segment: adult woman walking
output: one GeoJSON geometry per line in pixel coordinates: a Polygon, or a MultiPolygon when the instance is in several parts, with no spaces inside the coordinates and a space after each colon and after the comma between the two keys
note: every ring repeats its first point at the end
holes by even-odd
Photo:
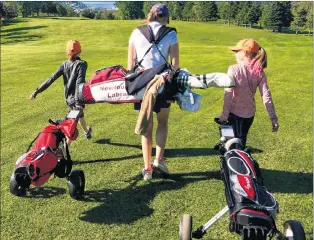
{"type": "MultiPolygon", "coordinates": [[[[138,29],[134,29],[129,40],[128,59],[128,70],[132,69],[137,61],[139,61],[143,58],[141,65],[144,69],[147,69],[159,66],[165,63],[165,59],[170,58],[170,63],[175,70],[179,67],[179,49],[176,31],[169,32],[157,45],[152,47],[148,53],[145,52],[151,47],[151,45],[142,33],[138,29]]],[[[169,173],[168,169],[167,169],[164,157],[164,152],[167,138],[169,113],[171,104],[164,100],[157,100],[157,101],[154,107],[154,112],[156,112],[158,125],[156,131],[156,156],[152,166],[152,143],[153,121],[151,123],[148,127],[147,132],[142,138],[142,147],[144,162],[144,168],[142,171],[143,177],[145,181],[152,179],[152,174],[153,170],[169,173]]],[[[169,23],[169,15],[168,8],[163,4],[155,4],[149,12],[146,20],[152,31],[155,37],[157,36],[159,29],[169,23]]],[[[140,110],[141,103],[133,105],[135,110],[140,110]]]]}

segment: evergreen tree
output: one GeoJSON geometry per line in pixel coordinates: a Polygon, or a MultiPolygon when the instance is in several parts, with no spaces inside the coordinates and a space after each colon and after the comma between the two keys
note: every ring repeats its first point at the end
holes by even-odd
{"type": "Polygon", "coordinates": [[[289,1],[285,1],[287,2],[279,2],[282,4],[281,8],[282,6],[283,16],[283,27],[288,27],[290,26],[293,19],[293,17],[291,9],[291,2],[289,1]]]}
{"type": "Polygon", "coordinates": [[[309,34],[310,34],[312,29],[313,29],[313,3],[311,2],[309,2],[307,10],[307,14],[306,18],[307,22],[306,21],[306,26],[309,30],[309,34]]]}
{"type": "Polygon", "coordinates": [[[253,16],[251,10],[252,9],[251,4],[250,2],[239,2],[238,5],[238,12],[236,16],[236,20],[238,24],[248,24],[252,23],[253,16]]]}
{"type": "Polygon", "coordinates": [[[98,20],[99,20],[103,19],[102,12],[102,11],[98,9],[95,15],[95,19],[98,20]]]}
{"type": "Polygon", "coordinates": [[[107,20],[114,20],[115,18],[115,16],[112,10],[105,10],[103,13],[103,18],[107,20]]]}
{"type": "Polygon", "coordinates": [[[289,2],[268,2],[263,9],[262,18],[263,25],[273,31],[276,31],[281,32],[283,27],[289,27],[292,19],[291,8],[291,3],[289,2]]]}
{"type": "Polygon", "coordinates": [[[261,2],[252,2],[251,10],[252,18],[252,24],[256,24],[258,23],[260,19],[262,14],[262,9],[261,11],[262,5],[261,7],[261,2]]]}
{"type": "Polygon", "coordinates": [[[23,18],[25,18],[31,15],[32,13],[32,7],[33,3],[32,2],[28,2],[24,1],[26,2],[19,2],[19,11],[22,15],[23,18]]]}
{"type": "Polygon", "coordinates": [[[294,19],[291,24],[291,28],[296,31],[296,34],[298,34],[298,31],[304,30],[304,29],[306,26],[307,17],[307,13],[306,6],[303,4],[299,2],[295,2],[298,4],[294,4],[292,8],[293,19],[294,19]]]}
{"type": "Polygon", "coordinates": [[[200,2],[195,2],[194,7],[195,5],[196,16],[199,22],[200,21],[207,21],[215,19],[217,19],[218,15],[217,16],[218,11],[216,3],[211,1],[212,2],[206,1],[207,2],[198,1],[200,2]]]}
{"type": "Polygon", "coordinates": [[[78,15],[78,13],[73,10],[75,9],[71,6],[73,5],[65,4],[65,6],[64,6],[67,12],[67,16],[72,17],[77,17],[78,15]]]}
{"type": "Polygon", "coordinates": [[[67,16],[67,10],[63,4],[61,3],[57,3],[56,5],[56,9],[59,16],[67,16]]]}
{"type": "Polygon", "coordinates": [[[265,28],[269,29],[270,21],[270,11],[271,5],[270,7],[270,2],[266,2],[268,3],[263,4],[262,10],[262,14],[260,20],[260,24],[265,28]]]}
{"type": "Polygon", "coordinates": [[[196,18],[194,11],[193,6],[194,8],[194,2],[188,1],[190,2],[186,2],[182,11],[182,18],[187,21],[190,21],[195,20],[195,16],[196,18]]]}
{"type": "Polygon", "coordinates": [[[56,2],[51,2],[45,1],[44,3],[43,1],[43,5],[42,7],[43,11],[41,12],[46,12],[48,15],[49,17],[50,14],[55,15],[58,13],[56,5],[56,2]]]}
{"type": "Polygon", "coordinates": [[[178,20],[182,19],[182,13],[184,6],[185,2],[175,1],[169,1],[171,2],[167,2],[166,4],[169,10],[169,14],[170,18],[174,20],[178,20]]]}
{"type": "Polygon", "coordinates": [[[1,21],[4,15],[3,1],[2,3],[0,0],[0,17],[1,21]]]}
{"type": "Polygon", "coordinates": [[[80,15],[82,16],[80,17],[85,17],[90,19],[94,19],[96,14],[94,11],[88,8],[84,8],[86,9],[83,9],[80,15]]]}
{"type": "Polygon", "coordinates": [[[14,18],[18,17],[18,3],[16,2],[3,2],[3,14],[4,18],[11,19],[9,18],[14,18]]]}
{"type": "Polygon", "coordinates": [[[271,30],[281,32],[282,28],[284,24],[283,10],[282,5],[280,2],[273,2],[269,5],[271,6],[270,11],[270,13],[269,18],[270,16],[269,23],[269,27],[271,30]]]}
{"type": "Polygon", "coordinates": [[[118,10],[120,18],[123,19],[133,19],[144,18],[143,7],[143,2],[141,1],[123,1],[125,2],[120,1],[119,2],[115,2],[115,6],[118,7],[119,10],[118,10]]]}
{"type": "Polygon", "coordinates": [[[235,21],[238,9],[238,5],[237,2],[221,2],[219,5],[218,10],[218,14],[221,19],[225,20],[226,23],[230,24],[230,23],[235,21]]]}
{"type": "Polygon", "coordinates": [[[155,3],[156,2],[148,1],[144,1],[143,6],[143,12],[144,16],[148,16],[147,15],[150,11],[152,7],[155,3]]]}

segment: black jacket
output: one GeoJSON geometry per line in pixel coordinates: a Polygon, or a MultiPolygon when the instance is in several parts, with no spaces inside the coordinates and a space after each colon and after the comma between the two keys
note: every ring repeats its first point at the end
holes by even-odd
{"type": "Polygon", "coordinates": [[[35,90],[34,94],[35,96],[40,93],[47,89],[51,84],[61,76],[63,76],[64,90],[65,97],[67,105],[83,106],[84,104],[79,101],[78,94],[79,93],[78,88],[79,84],[85,83],[85,79],[87,67],[87,62],[80,59],[73,61],[67,60],[63,62],[55,73],[48,79],[44,82],[35,90]]]}

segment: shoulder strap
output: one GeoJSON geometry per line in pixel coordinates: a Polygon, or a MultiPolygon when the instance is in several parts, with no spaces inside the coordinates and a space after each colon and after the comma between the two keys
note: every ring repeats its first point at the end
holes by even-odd
{"type": "Polygon", "coordinates": [[[175,28],[168,27],[164,25],[160,27],[160,28],[157,33],[156,38],[155,38],[151,28],[149,25],[143,25],[136,28],[145,36],[145,37],[148,41],[150,43],[156,42],[154,43],[157,44],[170,32],[173,31],[177,32],[175,28]]]}
{"type": "MultiPolygon", "coordinates": [[[[144,36],[148,41],[148,42],[152,44],[147,50],[140,61],[139,60],[137,64],[140,65],[144,58],[154,45],[157,45],[169,32],[174,31],[176,32],[176,29],[174,28],[164,26],[161,26],[157,33],[156,38],[155,38],[152,30],[150,26],[148,25],[143,25],[136,28],[144,35],[144,36]]],[[[166,63],[167,61],[158,48],[157,46],[157,49],[164,60],[165,60],[166,63]]]]}
{"type": "Polygon", "coordinates": [[[143,25],[136,28],[144,35],[144,37],[149,41],[147,42],[151,43],[155,40],[154,37],[154,36],[151,29],[149,25],[143,25]]]}
{"type": "MultiPolygon", "coordinates": [[[[143,25],[136,28],[144,35],[144,36],[148,41],[150,43],[154,42],[154,36],[151,29],[149,25],[143,25]]],[[[152,44],[147,50],[144,54],[141,60],[139,61],[137,61],[136,65],[141,66],[141,64],[144,59],[144,58],[151,49],[152,48],[154,44],[152,44]]]]}
{"type": "Polygon", "coordinates": [[[176,29],[174,28],[169,27],[162,25],[164,26],[161,26],[157,33],[155,41],[155,44],[158,44],[169,32],[174,31],[176,32],[176,29]]]}

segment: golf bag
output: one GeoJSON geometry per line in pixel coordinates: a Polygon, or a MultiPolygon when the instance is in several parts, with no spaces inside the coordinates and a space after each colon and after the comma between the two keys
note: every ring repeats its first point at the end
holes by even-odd
{"type": "Polygon", "coordinates": [[[230,221],[229,230],[242,236],[242,239],[266,239],[268,234],[272,234],[276,228],[275,223],[276,216],[278,212],[278,206],[276,201],[272,195],[267,191],[262,184],[262,179],[259,167],[257,163],[247,152],[237,149],[231,149],[221,156],[221,173],[225,188],[225,193],[230,215],[230,221]]]}
{"type": "MultiPolygon", "coordinates": [[[[103,68],[96,71],[89,81],[79,85],[79,99],[82,103],[87,104],[91,104],[104,102],[111,103],[129,103],[140,102],[142,99],[148,82],[153,79],[155,75],[163,73],[168,71],[164,65],[145,70],[140,71],[136,73],[129,74],[126,69],[119,65],[112,66],[103,68]],[[131,74],[133,78],[131,80],[131,74]]],[[[164,88],[168,89],[168,85],[164,88]]]]}
{"type": "Polygon", "coordinates": [[[78,137],[77,123],[79,112],[72,110],[68,115],[66,119],[62,121],[55,121],[49,120],[50,124],[40,131],[38,135],[30,145],[26,152],[16,161],[16,167],[11,177],[10,184],[10,190],[13,195],[25,195],[25,189],[29,188],[31,184],[38,187],[44,184],[50,177],[53,174],[61,178],[68,177],[71,172],[72,167],[72,163],[68,148],[66,141],[66,137],[74,141],[78,137]]]}
{"type": "Polygon", "coordinates": [[[292,239],[305,240],[305,233],[301,222],[294,220],[285,220],[283,232],[279,231],[275,224],[276,216],[278,213],[278,203],[270,193],[265,188],[258,163],[251,157],[249,148],[244,149],[241,140],[235,137],[234,131],[232,125],[228,122],[221,122],[218,117],[213,120],[219,124],[220,142],[215,145],[214,149],[219,151],[220,159],[220,169],[221,175],[225,188],[225,194],[227,205],[207,222],[195,231],[192,230],[192,216],[185,214],[180,217],[180,223],[179,228],[180,240],[190,240],[193,238],[201,239],[212,226],[217,221],[228,212],[230,213],[229,222],[229,228],[230,232],[234,232],[241,236],[242,240],[257,240],[276,239],[281,240],[292,239]]]}

